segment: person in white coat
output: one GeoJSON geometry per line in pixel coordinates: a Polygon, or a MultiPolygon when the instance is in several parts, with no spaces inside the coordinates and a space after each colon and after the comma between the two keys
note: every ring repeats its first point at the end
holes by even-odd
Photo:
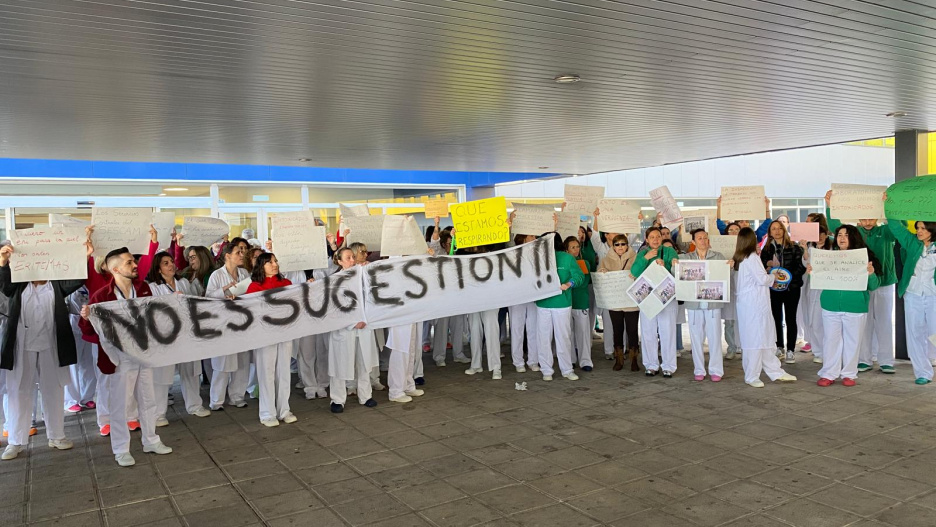
{"type": "MultiPolygon", "coordinates": [[[[379,359],[373,331],[366,327],[366,322],[359,322],[350,327],[330,332],[328,336],[328,347],[329,353],[328,368],[331,390],[331,404],[330,408],[333,413],[343,413],[349,391],[345,387],[347,381],[356,381],[356,394],[361,404],[368,407],[376,407],[377,403],[372,397],[371,371],[378,366],[379,359]]],[[[345,271],[355,267],[354,256],[349,248],[341,248],[334,255],[335,262],[345,271]]]]}
{"type": "Polygon", "coordinates": [[[757,251],[757,237],[754,231],[747,226],[739,231],[736,251],[733,260],[738,270],[737,281],[737,313],[742,352],[742,364],[747,385],[757,388],[765,387],[760,378],[761,371],[767,374],[771,381],[791,382],[796,381],[796,377],[784,371],[776,354],[776,330],[771,310],[769,287],[777,280],[773,275],[767,273],[757,251]]]}
{"type": "Polygon", "coordinates": [[[88,302],[89,294],[86,285],[68,296],[67,302],[72,330],[75,340],[77,356],[77,363],[69,367],[70,377],[69,383],[65,387],[65,395],[64,408],[70,412],[78,412],[84,409],[94,409],[98,406],[95,401],[96,396],[97,382],[94,352],[92,352],[92,344],[81,339],[81,331],[78,325],[80,318],[80,308],[88,302]]]}
{"type": "MultiPolygon", "coordinates": [[[[692,356],[694,368],[694,381],[704,381],[706,374],[706,368],[703,345],[707,339],[709,348],[708,374],[712,382],[720,382],[724,374],[722,350],[722,303],[700,301],[702,302],[686,302],[685,306],[690,333],[692,356]]],[[[704,229],[696,229],[690,233],[695,247],[695,251],[680,255],[680,261],[687,261],[726,260],[725,256],[718,252],[711,250],[708,234],[704,229]]],[[[733,265],[732,261],[728,259],[728,265],[733,265]]],[[[682,266],[678,272],[683,273],[682,266]]]]}
{"type": "MultiPolygon", "coordinates": [[[[210,411],[204,407],[200,392],[199,374],[201,370],[200,361],[193,361],[153,369],[154,391],[157,410],[156,426],[160,427],[169,425],[166,415],[168,407],[168,395],[178,369],[180,384],[186,410],[190,414],[199,417],[206,417],[210,415],[210,411]]],[[[173,294],[198,296],[196,287],[180,275],[172,257],[167,251],[155,254],[146,280],[154,297],[173,294]]]]}
{"type": "Polygon", "coordinates": [[[391,351],[388,373],[389,401],[403,403],[411,402],[412,398],[424,395],[424,390],[418,389],[415,384],[414,375],[416,360],[421,361],[421,352],[419,348],[421,331],[421,323],[416,323],[388,328],[387,346],[391,351]]]}
{"type": "MultiPolygon", "coordinates": [[[[598,262],[602,262],[609,252],[613,250],[613,240],[619,233],[605,232],[605,242],[602,242],[599,230],[599,221],[600,209],[596,208],[593,214],[594,218],[592,229],[591,243],[597,257],[598,262]]],[[[614,344],[612,336],[613,330],[613,324],[611,319],[610,310],[597,308],[597,315],[601,317],[602,325],[604,333],[602,334],[603,338],[604,355],[606,360],[614,360],[614,344]]],[[[625,342],[625,346],[636,346],[636,343],[629,343],[625,342]]]]}
{"type": "Polygon", "coordinates": [[[16,458],[26,447],[30,433],[32,412],[36,402],[36,382],[44,402],[44,416],[48,446],[55,449],[66,450],[73,448],[73,443],[65,437],[63,399],[65,386],[69,380],[69,368],[77,359],[65,298],[83,286],[83,280],[56,281],[12,282],[10,258],[14,250],[12,245],[5,245],[0,250],[0,289],[8,300],[8,322],[0,350],[0,368],[4,369],[8,399],[7,412],[9,442],[0,459],[9,460],[16,458]]]}
{"type": "MultiPolygon", "coordinates": [[[[247,407],[245,396],[249,379],[250,356],[251,350],[237,353],[211,358],[212,372],[210,395],[210,410],[221,410],[227,396],[231,404],[238,408],[247,407]]],[[[212,298],[235,298],[236,285],[250,278],[249,272],[243,268],[244,254],[241,244],[230,243],[225,245],[222,251],[224,266],[214,271],[209,278],[205,296],[212,298]]]]}
{"type": "MultiPolygon", "coordinates": [[[[727,348],[724,360],[730,360],[734,359],[736,355],[741,353],[740,342],[740,337],[737,326],[737,316],[736,312],[737,298],[737,271],[733,269],[731,273],[731,285],[730,289],[731,301],[722,308],[722,315],[724,319],[724,336],[727,348]]],[[[726,235],[735,236],[738,234],[741,228],[738,223],[733,222],[726,226],[726,235]]]]}
{"type": "MultiPolygon", "coordinates": [[[[511,354],[512,363],[518,373],[524,373],[528,365],[532,371],[539,371],[537,338],[538,332],[536,315],[537,311],[535,301],[508,307],[508,313],[510,332],[511,354]],[[525,367],[523,352],[524,348],[524,336],[526,338],[527,356],[525,367]]],[[[537,238],[533,235],[517,234],[514,239],[515,245],[533,242],[537,238]]]]}

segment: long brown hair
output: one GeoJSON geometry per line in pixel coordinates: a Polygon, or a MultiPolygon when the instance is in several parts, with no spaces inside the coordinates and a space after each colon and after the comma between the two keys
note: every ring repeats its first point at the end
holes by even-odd
{"type": "Polygon", "coordinates": [[[780,225],[783,232],[782,246],[787,247],[792,246],[793,244],[786,227],[783,223],[777,220],[773,220],[769,226],[766,237],[767,236],[769,240],[773,240],[771,233],[772,227],[776,224],[780,225]]]}
{"type": "Polygon", "coordinates": [[[757,238],[755,231],[749,227],[740,229],[737,239],[736,250],[733,257],[734,265],[736,270],[739,268],[740,264],[752,254],[756,253],[758,247],[757,238]]]}

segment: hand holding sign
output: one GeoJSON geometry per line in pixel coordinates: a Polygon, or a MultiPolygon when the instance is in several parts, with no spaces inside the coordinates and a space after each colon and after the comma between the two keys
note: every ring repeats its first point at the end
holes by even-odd
{"type": "Polygon", "coordinates": [[[93,247],[87,241],[86,229],[78,227],[65,227],[57,226],[15,230],[11,232],[12,246],[7,246],[2,249],[8,255],[4,258],[0,257],[0,265],[10,264],[12,282],[87,279],[87,258],[93,247]]]}

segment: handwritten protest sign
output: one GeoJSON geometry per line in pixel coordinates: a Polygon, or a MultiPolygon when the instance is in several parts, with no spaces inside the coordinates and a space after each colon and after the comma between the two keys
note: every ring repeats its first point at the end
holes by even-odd
{"type": "Polygon", "coordinates": [[[840,251],[824,250],[811,248],[809,260],[812,267],[812,272],[809,279],[810,287],[817,290],[863,291],[867,289],[868,271],[867,272],[868,258],[867,249],[840,251]]]}
{"type": "Polygon", "coordinates": [[[727,260],[699,260],[681,259],[675,269],[676,289],[676,300],[687,302],[704,302],[725,303],[730,302],[731,269],[727,264],[727,260]]]}
{"type": "Polygon", "coordinates": [[[605,188],[600,186],[587,186],[564,184],[564,201],[567,203],[563,211],[577,213],[580,215],[592,215],[599,202],[604,196],[605,188]]]}
{"type": "Polygon", "coordinates": [[[354,206],[339,204],[339,209],[342,217],[357,217],[370,216],[371,214],[369,208],[367,204],[363,204],[354,206]]]}
{"type": "Polygon", "coordinates": [[[797,242],[803,241],[808,242],[820,242],[819,223],[815,222],[803,222],[801,223],[790,223],[790,237],[792,241],[797,242]]]}
{"type": "Polygon", "coordinates": [[[612,272],[600,272],[592,273],[591,276],[594,287],[596,306],[600,308],[616,310],[628,308],[634,308],[638,307],[637,303],[627,294],[627,290],[633,285],[634,279],[629,271],[614,271],[612,272]]]}
{"type": "Polygon", "coordinates": [[[883,196],[888,187],[884,186],[833,183],[831,187],[830,210],[832,217],[841,220],[884,219],[884,207],[883,196]]]}
{"type": "Polygon", "coordinates": [[[936,175],[927,175],[908,179],[890,186],[887,190],[887,200],[885,204],[885,214],[887,218],[917,221],[936,221],[936,175]]]}
{"type": "Polygon", "coordinates": [[[413,256],[375,262],[335,274],[323,279],[243,296],[233,301],[182,295],[167,295],[91,305],[91,321],[102,341],[102,348],[108,353],[122,352],[150,366],[161,366],[231,354],[348,327],[362,320],[375,329],[410,324],[414,322],[478,312],[548,298],[560,292],[552,239],[543,237],[531,243],[492,253],[468,256],[413,256]]]}
{"type": "Polygon", "coordinates": [[[348,236],[348,245],[355,243],[361,243],[365,244],[369,251],[381,251],[382,231],[383,226],[386,216],[348,216],[343,219],[351,233],[348,236]]]}
{"type": "Polygon", "coordinates": [[[326,242],[326,228],[322,226],[316,226],[314,214],[309,210],[278,213],[272,216],[272,248],[278,261],[281,272],[300,271],[311,269],[320,269],[327,268],[329,264],[326,242]]]}
{"type": "Polygon", "coordinates": [[[197,246],[202,246],[209,247],[213,244],[222,241],[223,237],[229,234],[230,228],[228,224],[223,220],[211,217],[195,216],[184,216],[182,234],[184,235],[183,244],[188,247],[197,246]]]}
{"type": "Polygon", "coordinates": [[[683,216],[676,201],[666,185],[649,191],[649,195],[653,206],[657,213],[662,214],[662,224],[667,227],[673,229],[681,225],[683,216]]]}
{"type": "Polygon", "coordinates": [[[160,250],[168,250],[171,243],[172,235],[172,231],[175,227],[175,213],[171,212],[154,212],[152,223],[157,232],[158,242],[160,250]]]}
{"type": "Polygon", "coordinates": [[[449,202],[445,199],[430,199],[425,202],[425,209],[424,214],[427,219],[433,219],[438,217],[443,219],[448,217],[448,208],[449,202]]]}
{"type": "Polygon", "coordinates": [[[504,197],[496,197],[462,203],[450,204],[449,209],[451,213],[455,230],[456,244],[458,248],[466,248],[496,243],[508,242],[510,238],[510,228],[507,222],[506,201],[504,197]]]}
{"type": "Polygon", "coordinates": [[[561,235],[564,240],[570,236],[578,236],[579,227],[581,224],[581,217],[578,213],[565,211],[558,212],[558,224],[556,228],[557,232],[561,235]]]}
{"type": "Polygon", "coordinates": [[[732,220],[752,220],[765,217],[766,213],[765,200],[766,200],[765,189],[763,185],[753,186],[726,186],[721,188],[721,218],[732,220]]]}
{"type": "Polygon", "coordinates": [[[381,256],[400,256],[423,255],[427,254],[428,246],[424,236],[415,219],[411,216],[395,215],[397,216],[387,216],[382,226],[381,256]]]}
{"type": "Polygon", "coordinates": [[[92,211],[92,222],[95,228],[92,237],[94,248],[94,256],[103,256],[112,250],[126,246],[132,254],[144,254],[148,252],[150,237],[149,230],[153,220],[151,208],[102,208],[94,207],[92,211]]]}
{"type": "Polygon", "coordinates": [[[556,213],[552,207],[547,208],[520,204],[514,204],[513,206],[516,213],[511,227],[511,231],[516,234],[523,234],[539,236],[544,233],[553,231],[555,227],[555,221],[554,217],[556,213]]]}
{"type": "Polygon", "coordinates": [[[49,225],[52,226],[83,227],[91,225],[90,222],[74,217],[70,215],[53,213],[49,213],[49,225]]]}
{"type": "Polygon", "coordinates": [[[10,240],[14,249],[9,262],[12,282],[19,282],[53,280],[75,280],[87,278],[87,254],[85,244],[87,237],[83,227],[52,226],[35,228],[14,230],[10,232],[10,240]]]}
{"type": "Polygon", "coordinates": [[[599,215],[599,227],[600,231],[608,233],[636,233],[641,231],[641,223],[640,216],[641,210],[639,202],[629,200],[617,199],[603,199],[598,202],[599,215]]]}
{"type": "Polygon", "coordinates": [[[720,235],[709,233],[710,249],[719,253],[728,258],[732,258],[736,250],[737,242],[737,235],[720,235]]]}
{"type": "Polygon", "coordinates": [[[652,264],[634,281],[632,286],[627,290],[627,294],[638,304],[642,316],[654,318],[667,306],[676,299],[676,293],[675,280],[663,266],[652,264]]]}

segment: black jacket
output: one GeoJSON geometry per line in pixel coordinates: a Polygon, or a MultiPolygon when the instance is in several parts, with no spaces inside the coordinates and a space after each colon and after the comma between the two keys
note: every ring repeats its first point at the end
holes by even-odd
{"type": "Polygon", "coordinates": [[[792,274],[791,281],[789,285],[789,289],[800,289],[803,285],[803,277],[807,271],[802,261],[804,253],[802,247],[794,243],[788,246],[775,245],[772,240],[768,240],[763,249],[760,256],[765,267],[776,255],[781,267],[785,268],[792,274]]]}
{"type": "MultiPolygon", "coordinates": [[[[74,336],[71,328],[69,314],[65,299],[69,295],[84,286],[84,280],[50,281],[54,294],[54,323],[59,363],[61,367],[77,364],[77,354],[74,336]]],[[[7,313],[8,317],[7,325],[0,349],[0,369],[12,370],[14,366],[14,357],[18,324],[22,308],[20,299],[29,282],[15,283],[11,282],[11,273],[9,265],[0,267],[0,290],[9,300],[7,313]]]]}

